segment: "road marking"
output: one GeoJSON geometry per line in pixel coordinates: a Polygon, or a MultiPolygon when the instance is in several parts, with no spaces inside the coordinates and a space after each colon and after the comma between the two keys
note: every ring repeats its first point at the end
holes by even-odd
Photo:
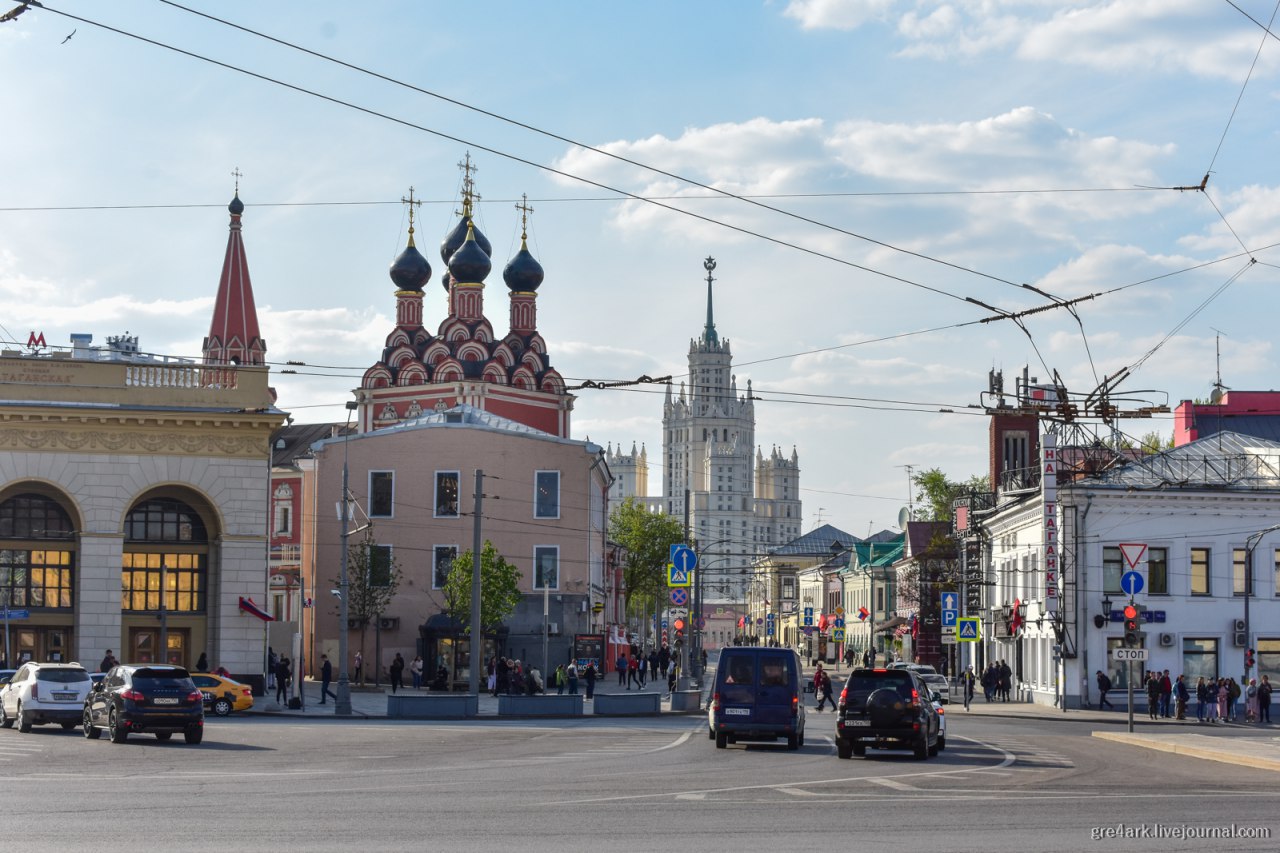
{"type": "Polygon", "coordinates": [[[869,777],[864,781],[902,791],[921,791],[922,789],[912,785],[898,781],[892,778],[869,777]]]}

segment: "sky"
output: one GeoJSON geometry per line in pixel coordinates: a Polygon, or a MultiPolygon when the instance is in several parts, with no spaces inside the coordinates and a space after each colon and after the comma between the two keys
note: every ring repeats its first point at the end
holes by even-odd
{"type": "MultiPolygon", "coordinates": [[[[386,268],[406,243],[408,188],[420,199],[416,240],[440,276],[439,242],[456,220],[464,156],[476,163],[477,222],[494,246],[487,313],[500,334],[508,321],[500,269],[520,247],[520,198],[529,197],[529,248],[546,270],[537,312],[553,365],[573,384],[685,375],[690,340],[701,334],[706,305],[704,257],[715,257],[715,327],[731,343],[738,386],[756,394],[756,444],[799,454],[806,531],[826,522],[859,536],[890,527],[911,495],[907,473],[937,467],[955,481],[986,472],[988,373],[1054,375],[1079,398],[1125,367],[1115,398],[1131,408],[1209,397],[1217,375],[1232,390],[1270,390],[1278,385],[1274,335],[1280,236],[1280,40],[1266,33],[1278,4],[1259,0],[769,0],[562,2],[209,2],[48,0],[0,26],[0,113],[8,154],[0,185],[0,338],[23,346],[32,330],[63,346],[74,332],[138,335],[144,351],[196,358],[208,329],[238,169],[246,249],[269,362],[297,373],[273,375],[279,405],[301,423],[344,419],[343,404],[393,328],[395,300],[386,268]]],[[[649,451],[652,494],[661,490],[661,384],[576,392],[572,437],[649,451]]],[[[1126,435],[1172,434],[1171,414],[1122,422],[1126,435]]],[[[445,315],[445,294],[428,287],[424,322],[432,330],[445,315]]]]}

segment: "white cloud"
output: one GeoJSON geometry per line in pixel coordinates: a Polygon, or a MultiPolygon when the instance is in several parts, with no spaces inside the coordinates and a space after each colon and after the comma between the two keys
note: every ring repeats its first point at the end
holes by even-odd
{"type": "Polygon", "coordinates": [[[784,10],[783,14],[798,21],[804,29],[829,29],[852,30],[870,21],[881,19],[897,4],[895,0],[791,0],[784,10]]]}

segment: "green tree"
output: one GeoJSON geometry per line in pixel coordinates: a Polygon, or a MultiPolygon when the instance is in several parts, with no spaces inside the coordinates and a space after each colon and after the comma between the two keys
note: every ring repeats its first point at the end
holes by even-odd
{"type": "Polygon", "coordinates": [[[975,475],[962,482],[954,482],[948,479],[945,473],[939,468],[931,468],[914,475],[912,480],[917,489],[916,501],[924,506],[924,510],[916,510],[916,517],[912,520],[937,521],[949,521],[952,517],[952,504],[955,499],[971,492],[987,492],[991,490],[988,475],[975,475]]]}
{"type": "MultiPolygon", "coordinates": [[[[365,530],[359,542],[348,545],[348,577],[347,604],[348,618],[358,622],[360,629],[359,649],[363,658],[368,627],[371,622],[381,617],[395,596],[401,577],[397,562],[389,546],[376,544],[371,526],[365,530]]],[[[334,579],[334,585],[339,586],[341,581],[334,579]]]]}
{"type": "MultiPolygon", "coordinates": [[[[481,583],[480,613],[482,634],[500,623],[515,610],[522,596],[519,586],[522,573],[500,555],[491,541],[486,540],[482,548],[480,565],[481,583]]],[[[444,585],[445,610],[453,619],[466,626],[470,634],[473,575],[473,551],[460,553],[453,561],[444,585]]]]}
{"type": "Polygon", "coordinates": [[[648,607],[658,600],[666,585],[666,569],[671,545],[685,541],[683,525],[676,519],[664,513],[650,511],[632,498],[628,498],[612,510],[609,521],[609,538],[623,547],[625,555],[623,574],[625,589],[625,606],[629,612],[633,606],[648,607]]]}

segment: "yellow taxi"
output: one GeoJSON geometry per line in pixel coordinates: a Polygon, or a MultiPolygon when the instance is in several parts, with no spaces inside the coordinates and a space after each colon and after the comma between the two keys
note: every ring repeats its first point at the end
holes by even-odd
{"type": "Polygon", "coordinates": [[[192,673],[191,678],[196,687],[203,694],[205,709],[218,716],[226,716],[235,711],[243,711],[252,707],[253,699],[251,687],[216,674],[208,673],[192,673]]]}

